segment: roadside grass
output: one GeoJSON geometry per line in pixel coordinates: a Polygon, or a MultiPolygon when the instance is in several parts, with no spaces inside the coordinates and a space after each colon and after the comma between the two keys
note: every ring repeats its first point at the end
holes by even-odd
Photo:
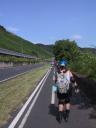
{"type": "Polygon", "coordinates": [[[36,86],[37,84],[47,71],[49,67],[50,66],[45,66],[40,68],[39,68],[29,72],[29,73],[24,74],[15,78],[0,84],[0,126],[6,123],[9,118],[11,118],[11,113],[15,111],[20,107],[22,106],[24,101],[28,98],[29,95],[36,86]]]}

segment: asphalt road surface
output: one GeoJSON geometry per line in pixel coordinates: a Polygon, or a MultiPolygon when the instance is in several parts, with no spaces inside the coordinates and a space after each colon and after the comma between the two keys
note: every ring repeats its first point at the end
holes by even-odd
{"type": "Polygon", "coordinates": [[[0,69],[0,81],[5,80],[3,79],[7,79],[16,75],[24,72],[29,71],[36,68],[40,67],[44,64],[32,64],[34,65],[30,65],[20,66],[14,67],[2,69],[0,69]]]}
{"type": "MultiPolygon", "coordinates": [[[[51,72],[45,83],[39,96],[34,106],[31,111],[30,115],[29,115],[25,124],[23,128],[96,128],[96,118],[91,118],[90,114],[91,115],[93,111],[93,107],[89,104],[87,100],[88,100],[83,94],[80,90],[80,93],[78,94],[73,93],[73,96],[71,100],[71,110],[69,120],[68,122],[65,122],[63,119],[60,125],[56,119],[57,111],[58,102],[57,104],[57,98],[56,101],[55,106],[53,106],[50,104],[51,98],[51,86],[53,85],[52,76],[53,75],[52,70],[51,72]]],[[[20,122],[19,120],[19,122],[15,128],[19,128],[20,122]]]]}

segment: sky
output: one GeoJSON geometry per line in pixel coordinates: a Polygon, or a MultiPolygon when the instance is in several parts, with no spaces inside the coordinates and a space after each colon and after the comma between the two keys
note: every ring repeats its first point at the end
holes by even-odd
{"type": "Polygon", "coordinates": [[[83,47],[96,47],[96,0],[0,0],[0,25],[3,25],[8,31],[12,32],[21,37],[34,43],[50,44],[54,44],[57,40],[67,39],[74,40],[76,41],[78,46],[83,47]]]}

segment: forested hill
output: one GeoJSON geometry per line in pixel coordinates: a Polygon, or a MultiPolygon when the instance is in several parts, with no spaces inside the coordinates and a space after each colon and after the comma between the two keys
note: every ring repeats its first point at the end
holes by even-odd
{"type": "Polygon", "coordinates": [[[35,44],[20,37],[12,33],[7,31],[5,27],[4,29],[4,27],[0,25],[0,48],[8,49],[14,51],[22,53],[31,55],[41,58],[48,58],[52,57],[53,53],[52,55],[52,50],[50,47],[50,51],[46,49],[45,48],[35,44]]]}
{"type": "Polygon", "coordinates": [[[50,51],[48,52],[53,53],[53,45],[48,45],[37,43],[39,44],[35,44],[38,46],[46,50],[46,51],[50,51]]]}
{"type": "Polygon", "coordinates": [[[91,52],[95,54],[96,54],[96,48],[81,48],[79,49],[83,52],[91,52]]]}

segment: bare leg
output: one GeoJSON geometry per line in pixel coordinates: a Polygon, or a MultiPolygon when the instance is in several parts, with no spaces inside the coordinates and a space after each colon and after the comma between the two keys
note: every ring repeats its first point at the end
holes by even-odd
{"type": "Polygon", "coordinates": [[[70,110],[70,105],[71,107],[70,103],[67,103],[66,105],[66,109],[69,110],[70,110]]]}
{"type": "Polygon", "coordinates": [[[61,113],[64,109],[64,108],[63,104],[59,104],[59,111],[61,111],[61,113]]]}

